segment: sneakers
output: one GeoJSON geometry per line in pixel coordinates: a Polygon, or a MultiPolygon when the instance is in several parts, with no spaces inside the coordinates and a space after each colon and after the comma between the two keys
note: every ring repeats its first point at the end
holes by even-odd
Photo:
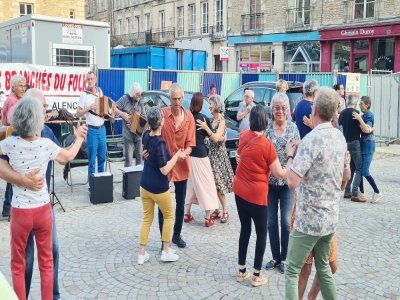
{"type": "Polygon", "coordinates": [[[280,273],[283,274],[285,273],[285,263],[286,262],[282,261],[279,266],[278,268],[280,273]]]}
{"type": "Polygon", "coordinates": [[[260,276],[254,276],[253,274],[251,281],[251,283],[253,287],[257,287],[263,285],[265,285],[268,281],[269,280],[265,277],[261,276],[261,273],[260,276]]]}
{"type": "Polygon", "coordinates": [[[173,235],[172,242],[180,248],[185,248],[186,246],[186,242],[182,239],[180,235],[173,235]]]}
{"type": "Polygon", "coordinates": [[[267,270],[271,270],[279,266],[280,264],[280,262],[273,260],[271,260],[266,264],[265,269],[267,270]]]}
{"type": "Polygon", "coordinates": [[[363,203],[366,202],[365,196],[362,194],[360,194],[356,196],[351,196],[351,201],[355,202],[359,202],[363,203]]]}
{"type": "Polygon", "coordinates": [[[239,271],[239,273],[238,273],[236,278],[237,282],[242,282],[246,280],[251,276],[249,271],[247,269],[245,273],[243,273],[239,271]]]}
{"type": "Polygon", "coordinates": [[[383,198],[383,194],[381,193],[374,193],[372,197],[371,203],[376,203],[382,199],[383,198]]]}
{"type": "Polygon", "coordinates": [[[344,194],[344,198],[351,198],[352,196],[352,194],[350,193],[345,192],[344,194]]]}
{"type": "Polygon", "coordinates": [[[179,258],[179,256],[171,251],[168,252],[162,251],[161,257],[161,261],[166,262],[173,262],[178,260],[179,258]]]}
{"type": "Polygon", "coordinates": [[[145,255],[140,255],[139,253],[138,258],[138,264],[141,265],[142,265],[149,260],[149,255],[146,251],[144,254],[145,255]]]}

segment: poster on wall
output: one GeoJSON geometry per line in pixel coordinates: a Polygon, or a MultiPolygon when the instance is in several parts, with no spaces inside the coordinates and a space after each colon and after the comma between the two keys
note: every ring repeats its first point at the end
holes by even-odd
{"type": "Polygon", "coordinates": [[[346,99],[349,95],[353,95],[357,97],[358,99],[360,96],[360,73],[344,73],[345,76],[346,74],[346,91],[345,89],[346,95],[346,99]]]}
{"type": "Polygon", "coordinates": [[[83,42],[83,38],[82,40],[83,34],[83,25],[77,24],[65,23],[61,23],[62,29],[62,43],[67,44],[82,44],[83,42]]]}
{"type": "Polygon", "coordinates": [[[37,88],[43,91],[46,101],[50,108],[54,110],[65,109],[73,113],[76,111],[80,95],[86,86],[86,75],[90,68],[84,67],[69,67],[47,66],[27,64],[17,63],[11,64],[0,64],[0,92],[2,92],[7,98],[11,92],[10,82],[12,77],[17,74],[25,77],[27,84],[29,84],[31,88],[37,88]]]}
{"type": "Polygon", "coordinates": [[[221,62],[228,61],[229,59],[229,47],[220,47],[220,60],[221,62]]]}
{"type": "Polygon", "coordinates": [[[268,62],[264,62],[262,63],[240,63],[240,66],[239,64],[240,70],[244,73],[258,73],[271,72],[272,68],[272,63],[268,62]]]}

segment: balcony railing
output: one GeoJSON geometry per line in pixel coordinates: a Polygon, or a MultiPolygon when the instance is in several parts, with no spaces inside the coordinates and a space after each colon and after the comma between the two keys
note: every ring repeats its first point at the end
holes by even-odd
{"type": "Polygon", "coordinates": [[[166,27],[164,28],[154,29],[154,30],[146,32],[146,44],[155,44],[166,45],[174,42],[175,38],[175,28],[173,27],[166,27]]]}
{"type": "Polygon", "coordinates": [[[308,7],[308,8],[299,9],[297,8],[287,9],[286,12],[286,30],[289,31],[298,31],[309,30],[311,29],[312,15],[312,8],[308,7]]]}
{"type": "Polygon", "coordinates": [[[379,17],[378,13],[379,11],[379,6],[380,0],[366,0],[362,1],[356,0],[347,0],[343,2],[344,7],[345,21],[348,22],[354,22],[366,20],[377,20],[379,17]]]}
{"type": "Polygon", "coordinates": [[[226,35],[224,31],[224,28],[222,24],[219,24],[215,26],[210,26],[210,31],[209,29],[210,36],[210,40],[213,41],[217,41],[226,39],[226,35]]]}
{"type": "Polygon", "coordinates": [[[262,13],[258,13],[254,14],[246,14],[241,16],[242,21],[241,34],[260,34],[263,32],[264,28],[264,14],[262,13]]]}
{"type": "Polygon", "coordinates": [[[138,32],[136,33],[132,33],[128,34],[120,35],[115,36],[115,41],[116,39],[117,44],[125,46],[142,45],[146,44],[145,36],[145,32],[138,32]]]}

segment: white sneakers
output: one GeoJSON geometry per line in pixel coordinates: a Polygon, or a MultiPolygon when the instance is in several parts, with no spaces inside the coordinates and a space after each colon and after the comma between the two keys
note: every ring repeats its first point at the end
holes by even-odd
{"type": "Polygon", "coordinates": [[[166,262],[173,262],[178,260],[179,258],[179,256],[170,249],[170,251],[168,252],[162,251],[161,257],[161,261],[166,262]]]}
{"type": "Polygon", "coordinates": [[[383,194],[381,193],[374,193],[372,197],[371,203],[376,203],[382,199],[383,198],[383,194]]]}
{"type": "Polygon", "coordinates": [[[141,265],[142,265],[149,260],[149,255],[146,251],[144,254],[145,255],[140,255],[139,253],[138,258],[138,264],[141,265]]]}
{"type": "MultiPolygon", "coordinates": [[[[173,262],[178,260],[179,258],[180,257],[176,254],[176,250],[169,248],[169,252],[162,251],[161,257],[161,261],[166,262],[173,262]]],[[[144,254],[145,255],[138,255],[138,263],[139,265],[143,265],[145,262],[149,261],[149,255],[146,251],[144,254]]]]}

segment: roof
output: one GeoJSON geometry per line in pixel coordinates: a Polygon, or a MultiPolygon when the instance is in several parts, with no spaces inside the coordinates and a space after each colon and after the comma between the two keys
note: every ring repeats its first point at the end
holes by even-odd
{"type": "Polygon", "coordinates": [[[109,23],[105,22],[93,21],[81,19],[77,19],[65,18],[49,16],[39,15],[33,14],[29,14],[24,16],[12,19],[2,23],[0,23],[0,28],[29,21],[40,21],[58,23],[63,23],[76,24],[97,27],[101,27],[108,28],[110,27],[109,23]]]}

